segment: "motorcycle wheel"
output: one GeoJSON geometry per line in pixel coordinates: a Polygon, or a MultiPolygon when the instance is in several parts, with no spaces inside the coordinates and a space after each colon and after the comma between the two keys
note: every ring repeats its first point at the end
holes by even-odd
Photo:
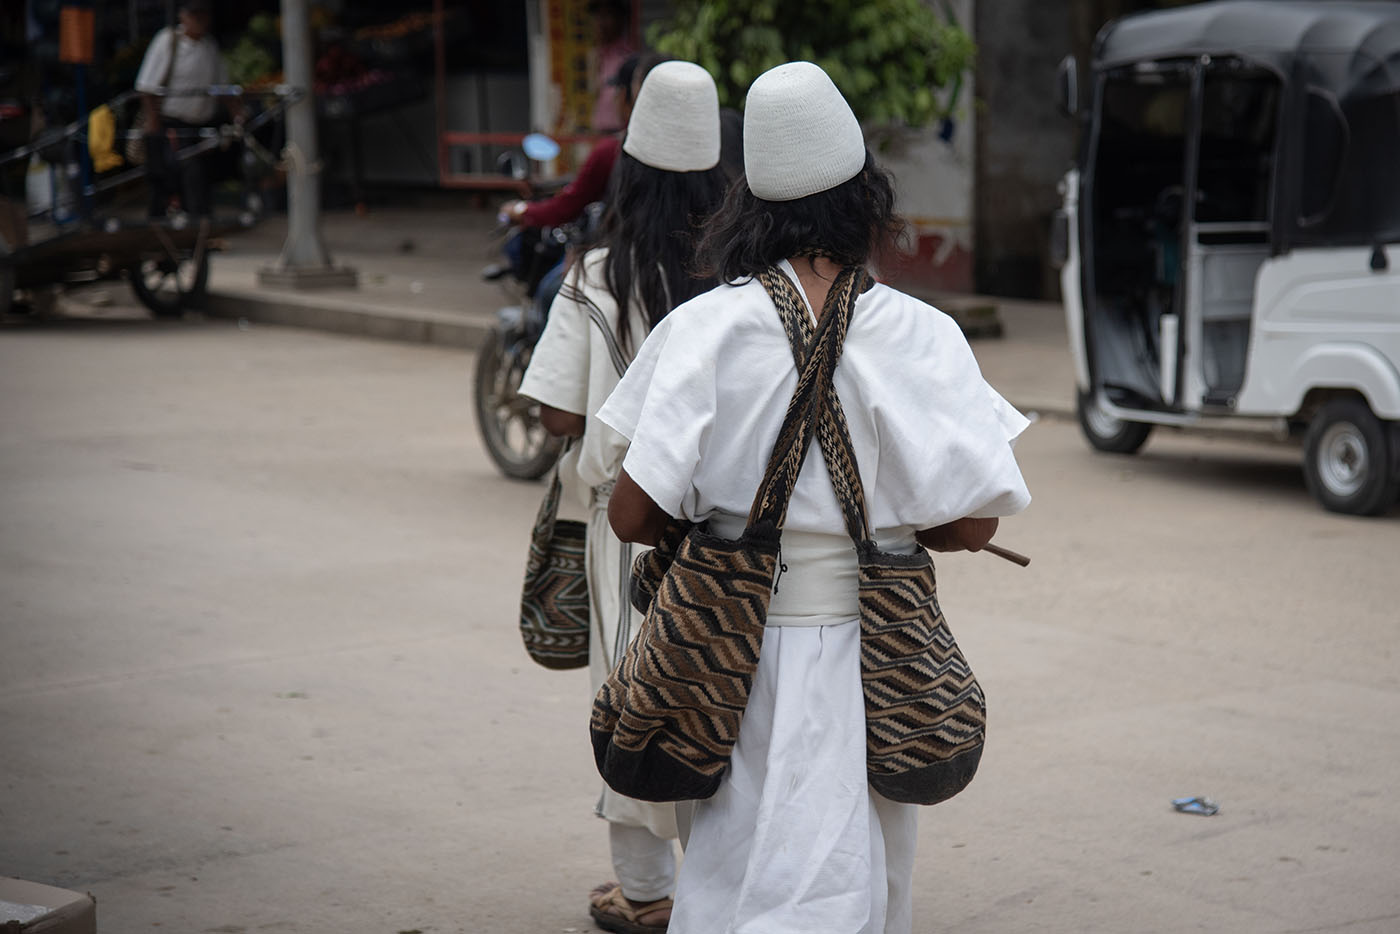
{"type": "Polygon", "coordinates": [[[531,348],[526,347],[517,352],[507,352],[499,331],[493,329],[478,353],[475,377],[475,407],[479,431],[488,453],[502,472],[513,479],[537,480],[552,468],[563,446],[563,441],[549,434],[539,421],[539,404],[519,394],[519,387],[530,359],[531,348]]]}
{"type": "Polygon", "coordinates": [[[206,250],[197,261],[193,252],[183,252],[176,260],[166,256],[145,258],[129,270],[129,283],[136,298],[156,317],[177,317],[187,310],[197,310],[202,306],[207,289],[210,256],[206,250]]]}

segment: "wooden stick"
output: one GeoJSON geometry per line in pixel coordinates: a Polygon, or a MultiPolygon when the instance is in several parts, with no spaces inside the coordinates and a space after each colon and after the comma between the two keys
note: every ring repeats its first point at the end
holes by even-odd
{"type": "Polygon", "coordinates": [[[1022,567],[1026,567],[1031,562],[1029,557],[1012,550],[990,543],[983,546],[983,550],[1016,564],[1022,567]]]}

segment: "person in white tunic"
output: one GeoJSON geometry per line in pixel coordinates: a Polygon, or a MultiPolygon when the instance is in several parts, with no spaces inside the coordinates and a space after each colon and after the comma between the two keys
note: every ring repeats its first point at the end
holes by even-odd
{"type": "MultiPolygon", "coordinates": [[[[719,205],[726,180],[719,166],[720,140],[718,99],[713,80],[701,67],[687,62],[665,62],[650,70],[638,93],[613,179],[598,247],[588,251],[568,274],[522,382],[520,393],[542,402],[542,422],[552,433],[582,438],[569,451],[560,471],[575,471],[589,514],[586,559],[592,626],[589,667],[595,694],[620,654],[619,638],[637,630],[625,592],[631,552],[609,529],[605,509],[626,448],[626,440],[595,417],[648,332],[675,305],[713,286],[715,279],[695,280],[688,271],[699,223],[719,205]]],[[[670,914],[676,874],[674,806],[635,801],[604,787],[597,812],[609,822],[611,851],[617,882],[604,883],[590,894],[590,912],[600,927],[629,934],[664,931],[670,914]]]]}
{"type": "MultiPolygon", "coordinates": [[[[670,517],[709,522],[710,531],[731,539],[739,536],[796,383],[796,366],[777,311],[755,275],[776,266],[798,286],[815,318],[839,269],[868,263],[878,245],[899,230],[889,178],[871,159],[849,107],[823,70],[806,62],[784,64],[758,78],[748,94],[744,126],[745,182],[735,184],[706,229],[700,253],[724,284],[676,308],[651,334],[597,417],[631,442],[609,508],[613,528],[623,540],[654,544],[670,517]]],[[[782,532],[783,574],[773,594],[755,678],[729,768],[717,793],[695,807],[672,915],[670,934],[909,934],[916,808],[887,800],[871,790],[866,777],[864,704],[860,681],[857,558],[818,446],[813,445],[799,475],[782,532]]],[[[1030,500],[1011,447],[1028,423],[985,382],[958,325],[934,308],[881,284],[857,299],[834,381],[846,414],[877,542],[887,552],[981,550],[1003,517],[1023,510],[1030,500]]]]}
{"type": "MultiPolygon", "coordinates": [[[[182,209],[195,216],[206,216],[211,209],[208,171],[205,158],[192,158],[176,165],[167,131],[190,130],[211,125],[220,110],[220,100],[206,94],[210,86],[229,84],[228,73],[215,38],[210,34],[211,8],[210,0],[183,0],[179,7],[179,25],[160,30],[149,43],[133,87],[142,95],[142,131],[146,139],[147,178],[151,187],[150,216],[164,217],[172,194],[180,195],[182,209]]],[[[235,119],[242,120],[246,111],[239,97],[223,99],[235,119]]]]}

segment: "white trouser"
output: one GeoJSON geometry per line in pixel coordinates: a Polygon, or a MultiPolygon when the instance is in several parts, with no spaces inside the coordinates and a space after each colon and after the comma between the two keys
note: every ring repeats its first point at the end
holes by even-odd
{"type": "Polygon", "coordinates": [[[614,870],[624,895],[633,901],[648,902],[668,896],[673,892],[676,874],[676,859],[672,841],[658,837],[645,827],[609,823],[611,852],[614,870]]]}
{"type": "MultiPolygon", "coordinates": [[[[671,895],[675,889],[676,861],[673,841],[677,835],[674,805],[634,800],[618,794],[604,784],[596,812],[609,822],[611,852],[615,874],[625,896],[635,901],[650,901],[671,895]]],[[[625,598],[625,563],[620,541],[613,535],[606,519],[606,496],[596,496],[589,519],[586,558],[593,626],[590,642],[590,675],[595,695],[615,663],[621,615],[625,607],[630,613],[629,631],[634,635],[641,616],[631,611],[625,598]]]]}
{"type": "Polygon", "coordinates": [[[887,801],[869,788],[866,770],[866,728],[860,667],[859,620],[828,626],[783,625],[790,618],[769,616],[752,688],[728,769],[715,796],[696,804],[669,929],[676,934],[910,934],[912,927],[912,880],[917,833],[916,807],[887,801]]]}

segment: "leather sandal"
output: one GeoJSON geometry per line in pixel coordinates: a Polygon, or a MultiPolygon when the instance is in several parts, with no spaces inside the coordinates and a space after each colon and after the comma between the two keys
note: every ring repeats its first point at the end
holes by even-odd
{"type": "Polygon", "coordinates": [[[589,898],[590,914],[599,928],[618,934],[659,934],[666,931],[669,923],[673,902],[669,896],[649,902],[637,904],[626,898],[617,883],[605,883],[591,890],[589,898]]]}

